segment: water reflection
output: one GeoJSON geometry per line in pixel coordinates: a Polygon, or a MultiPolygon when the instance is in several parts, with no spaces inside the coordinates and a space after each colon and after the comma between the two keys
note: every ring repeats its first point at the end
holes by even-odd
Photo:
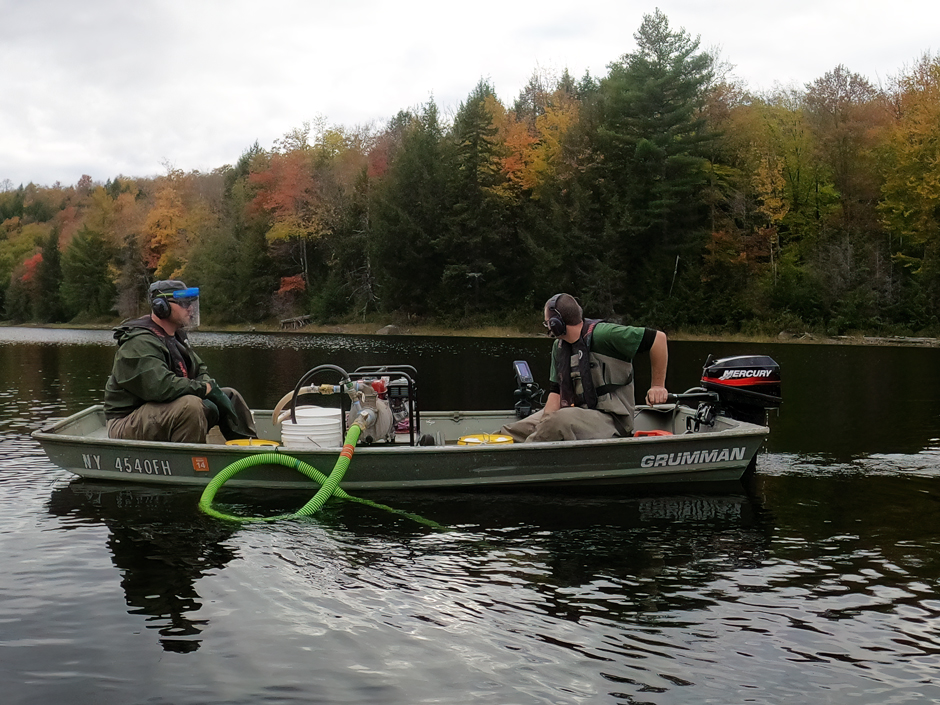
{"type": "MultiPolygon", "coordinates": [[[[760,564],[774,531],[757,499],[738,484],[736,493],[686,495],[631,492],[627,495],[575,495],[560,492],[460,493],[383,493],[378,501],[429,517],[451,528],[451,532],[424,542],[461,558],[461,570],[484,580],[498,563],[500,573],[548,597],[545,610],[557,617],[578,619],[584,606],[603,603],[605,612],[615,609],[636,612],[702,607],[686,596],[690,584],[704,586],[719,572],[733,566],[760,564]],[[675,579],[684,586],[682,593],[659,603],[672,590],[675,579]]],[[[359,535],[375,532],[377,525],[364,525],[361,509],[349,505],[338,509],[346,529],[359,535]]],[[[396,538],[400,543],[417,540],[412,532],[396,538]]]]}
{"type": "MultiPolygon", "coordinates": [[[[352,503],[332,504],[310,521],[231,529],[196,514],[197,493],[70,481],[49,463],[27,433],[45,420],[97,402],[114,353],[109,333],[38,332],[10,344],[10,329],[0,329],[0,545],[10,569],[0,578],[6,651],[0,671],[16,702],[99,702],[102,682],[114,701],[139,701],[142,678],[154,703],[304,701],[413,703],[441,700],[499,702],[854,702],[863,703],[940,701],[935,672],[940,649],[940,543],[936,536],[940,465],[940,402],[931,396],[940,374],[936,350],[761,345],[783,368],[785,401],[755,475],[746,484],[712,494],[664,493],[373,493],[367,497],[448,525],[450,532],[435,532],[407,519],[352,503]],[[153,660],[154,638],[170,653],[153,660]],[[157,632],[141,640],[138,623],[157,632]]],[[[488,408],[511,405],[511,359],[527,357],[538,375],[545,342],[201,334],[197,342],[217,374],[247,392],[253,406],[271,406],[307,369],[327,361],[348,367],[394,360],[418,365],[428,408],[488,408]]],[[[671,349],[670,386],[693,385],[707,354],[743,354],[754,346],[678,342],[671,349]]],[[[246,494],[235,499],[246,515],[295,509],[310,496],[246,494]]]]}
{"type": "Polygon", "coordinates": [[[202,605],[195,583],[201,578],[226,566],[238,554],[225,543],[235,531],[228,525],[193,516],[199,495],[190,491],[124,487],[119,485],[75,480],[54,489],[47,505],[48,512],[69,522],[102,523],[110,530],[107,545],[113,564],[121,573],[121,584],[130,613],[144,616],[150,629],[157,630],[163,650],[184,653],[194,651],[202,644],[199,636],[208,623],[195,615],[202,605]]]}

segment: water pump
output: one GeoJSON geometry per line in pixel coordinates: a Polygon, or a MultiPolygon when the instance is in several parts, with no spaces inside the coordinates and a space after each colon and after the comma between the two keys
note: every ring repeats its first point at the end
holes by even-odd
{"type": "Polygon", "coordinates": [[[395,434],[395,420],[388,401],[387,386],[388,378],[376,378],[378,379],[356,381],[350,388],[349,395],[352,403],[347,416],[347,426],[351,426],[361,415],[364,427],[359,440],[365,444],[370,444],[377,441],[393,442],[395,434]]]}

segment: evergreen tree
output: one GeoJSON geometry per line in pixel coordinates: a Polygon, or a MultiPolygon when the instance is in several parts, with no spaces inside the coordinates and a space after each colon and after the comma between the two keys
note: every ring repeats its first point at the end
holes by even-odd
{"type": "Polygon", "coordinates": [[[504,188],[506,178],[502,168],[502,159],[506,154],[506,146],[499,141],[492,110],[499,104],[493,90],[487,82],[481,81],[458,111],[449,137],[445,163],[447,169],[448,207],[442,219],[441,236],[435,244],[445,262],[442,274],[442,294],[438,302],[445,313],[501,310],[515,301],[528,289],[528,271],[526,251],[519,234],[520,210],[504,188]]]}
{"type": "Polygon", "coordinates": [[[0,222],[16,217],[21,217],[24,215],[25,189],[21,184],[17,189],[0,194],[0,222]]]}
{"type": "Polygon", "coordinates": [[[42,242],[42,259],[36,269],[36,291],[37,297],[34,303],[34,318],[41,322],[60,322],[64,320],[60,292],[62,277],[61,258],[58,244],[59,238],[59,231],[55,229],[42,242]]]}
{"type": "Polygon", "coordinates": [[[200,287],[201,306],[209,320],[232,323],[261,321],[272,314],[272,297],[278,286],[278,274],[265,233],[270,225],[265,218],[248,216],[248,206],[254,195],[249,179],[253,166],[266,158],[264,150],[256,142],[242,154],[235,167],[226,170],[222,211],[219,216],[219,227],[212,229],[194,245],[190,259],[184,271],[186,284],[200,287]]]}
{"type": "Polygon", "coordinates": [[[401,133],[400,146],[390,154],[388,170],[382,182],[376,186],[372,211],[373,238],[372,243],[380,305],[386,311],[404,310],[418,314],[428,314],[439,294],[443,268],[439,252],[435,249],[442,225],[446,193],[443,170],[442,133],[436,105],[431,100],[419,115],[400,114],[390,129],[401,133]]]}
{"type": "Polygon", "coordinates": [[[111,277],[110,267],[112,256],[112,248],[102,234],[83,227],[74,237],[62,256],[62,266],[63,278],[61,291],[64,304],[72,315],[85,315],[93,318],[103,316],[113,315],[116,303],[116,289],[111,277]]]}
{"type": "Polygon", "coordinates": [[[699,50],[699,40],[681,30],[673,32],[665,15],[658,10],[652,15],[646,15],[636,35],[637,50],[611,65],[609,75],[600,83],[598,103],[599,121],[595,144],[597,154],[591,171],[607,214],[605,228],[612,238],[599,244],[612,256],[611,263],[628,278],[637,298],[658,298],[667,294],[673,271],[672,262],[686,244],[694,246],[689,255],[694,260],[700,245],[699,238],[708,222],[702,198],[707,183],[705,154],[714,135],[709,134],[703,112],[706,90],[712,80],[713,57],[699,50]]]}

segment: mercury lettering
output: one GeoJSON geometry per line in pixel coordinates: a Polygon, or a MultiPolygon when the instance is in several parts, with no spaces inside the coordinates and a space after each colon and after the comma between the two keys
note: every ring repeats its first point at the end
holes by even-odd
{"type": "Polygon", "coordinates": [[[741,370],[729,370],[724,372],[719,379],[723,380],[728,379],[758,377],[758,378],[771,376],[773,370],[769,369],[743,369],[741,370]]]}
{"type": "Polygon", "coordinates": [[[744,460],[746,447],[729,448],[653,455],[643,456],[640,465],[645,468],[687,465],[744,460]]]}
{"type": "Polygon", "coordinates": [[[172,475],[172,473],[169,461],[164,459],[133,459],[126,457],[122,458],[118,457],[115,462],[115,468],[121,472],[146,474],[151,475],[163,475],[167,476],[172,475]]]}

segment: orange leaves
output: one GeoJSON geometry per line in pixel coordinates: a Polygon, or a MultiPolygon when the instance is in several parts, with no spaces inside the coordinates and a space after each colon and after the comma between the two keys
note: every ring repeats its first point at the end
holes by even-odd
{"type": "Polygon", "coordinates": [[[55,222],[60,232],[60,247],[66,247],[73,237],[78,231],[82,225],[81,212],[75,205],[68,205],[56,214],[55,222]]]}
{"type": "Polygon", "coordinates": [[[265,212],[277,218],[282,218],[297,215],[312,195],[315,184],[305,153],[301,151],[294,151],[283,154],[273,154],[267,168],[262,171],[252,172],[248,180],[258,189],[249,206],[250,212],[255,213],[265,212]]]}
{"type": "Polygon", "coordinates": [[[277,292],[278,295],[286,295],[292,293],[298,293],[306,290],[306,283],[302,274],[297,274],[297,275],[286,277],[281,277],[280,282],[280,286],[277,292]]]}
{"type": "Polygon", "coordinates": [[[500,169],[507,182],[500,190],[503,195],[519,199],[525,192],[538,199],[537,187],[555,177],[562,166],[562,159],[564,140],[569,129],[577,123],[580,105],[577,99],[559,89],[543,96],[544,102],[534,120],[527,120],[508,110],[493,96],[486,97],[486,108],[493,117],[493,123],[497,130],[496,138],[501,148],[500,169]]]}
{"type": "Polygon", "coordinates": [[[19,278],[21,282],[25,284],[29,283],[34,279],[37,267],[43,261],[43,257],[41,251],[26,260],[23,264],[23,273],[19,278]]]}
{"type": "Polygon", "coordinates": [[[530,134],[527,127],[523,122],[507,121],[504,136],[504,144],[508,154],[500,160],[502,171],[510,183],[519,189],[531,191],[537,184],[537,175],[533,168],[537,138],[530,134]]]}
{"type": "Polygon", "coordinates": [[[248,208],[249,214],[270,216],[271,220],[266,237],[270,240],[282,240],[315,238],[329,231],[333,216],[330,203],[321,198],[308,152],[293,151],[283,154],[273,154],[265,170],[252,172],[248,179],[258,189],[248,208]]]}

